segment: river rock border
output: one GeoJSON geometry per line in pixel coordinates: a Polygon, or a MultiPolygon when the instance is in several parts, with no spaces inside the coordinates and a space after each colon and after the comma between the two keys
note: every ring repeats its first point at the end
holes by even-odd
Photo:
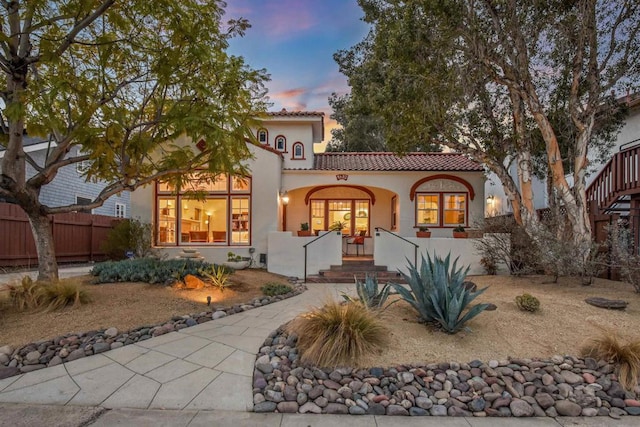
{"type": "Polygon", "coordinates": [[[590,358],[582,359],[570,356],[553,356],[550,360],[528,359],[491,360],[486,363],[476,360],[466,363],[444,363],[364,369],[341,368],[335,369],[322,369],[300,365],[295,335],[288,336],[282,327],[268,336],[257,357],[253,378],[254,412],[262,412],[372,415],[502,417],[610,416],[617,419],[626,415],[640,415],[639,387],[632,392],[626,392],[617,380],[612,364],[590,358]]]}
{"type": "Polygon", "coordinates": [[[32,343],[17,349],[7,345],[0,347],[0,379],[60,364],[139,342],[158,336],[223,317],[280,301],[298,295],[308,288],[296,279],[289,279],[294,287],[293,291],[286,294],[277,296],[256,298],[245,304],[239,304],[194,314],[173,317],[169,321],[149,326],[143,326],[124,332],[119,331],[116,327],[79,333],[69,334],[50,339],[32,343]]]}

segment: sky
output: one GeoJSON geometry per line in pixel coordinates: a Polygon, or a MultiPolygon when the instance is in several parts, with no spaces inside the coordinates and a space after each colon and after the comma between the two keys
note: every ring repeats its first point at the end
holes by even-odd
{"type": "Polygon", "coordinates": [[[338,66],[332,58],[336,51],[349,48],[363,39],[369,29],[361,19],[363,13],[355,0],[227,0],[226,19],[242,17],[248,19],[252,26],[243,38],[236,38],[231,41],[229,53],[243,57],[253,69],[265,68],[272,78],[267,84],[271,106],[269,111],[280,111],[283,107],[290,111],[317,111],[325,113],[325,142],[331,139],[330,129],[336,126],[335,122],[329,119],[331,112],[327,99],[333,92],[344,94],[349,92],[346,78],[339,73],[338,66]]]}

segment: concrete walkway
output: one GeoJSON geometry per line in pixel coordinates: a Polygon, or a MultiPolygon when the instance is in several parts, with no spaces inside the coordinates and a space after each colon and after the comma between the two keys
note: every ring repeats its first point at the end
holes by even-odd
{"type": "MultiPolygon", "coordinates": [[[[591,426],[640,425],[640,419],[627,418],[620,420],[605,418],[580,419],[448,418],[403,418],[399,417],[259,414],[248,412],[253,409],[252,378],[256,354],[270,332],[313,305],[320,305],[322,301],[338,297],[342,291],[352,291],[354,286],[349,284],[313,284],[301,295],[273,304],[205,323],[100,354],[80,359],[64,364],[0,380],[0,426],[36,425],[33,416],[49,425],[86,425],[95,421],[94,426],[130,425],[143,426],[200,426],[209,425],[237,427],[247,425],[286,426],[336,426],[348,423],[352,426],[479,426],[536,426],[585,425],[591,426]]],[[[77,268],[73,273],[67,270],[64,274],[86,274],[87,268],[77,268]]]]}

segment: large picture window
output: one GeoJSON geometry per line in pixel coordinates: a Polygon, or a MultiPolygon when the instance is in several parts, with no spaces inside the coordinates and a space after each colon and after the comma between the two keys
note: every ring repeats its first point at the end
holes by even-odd
{"type": "Polygon", "coordinates": [[[464,193],[418,193],[416,196],[416,202],[415,206],[416,210],[415,222],[417,227],[423,226],[436,227],[454,227],[460,225],[467,226],[467,206],[468,194],[464,193]]]}
{"type": "Polygon", "coordinates": [[[201,177],[189,176],[183,181],[181,188],[177,190],[166,183],[158,182],[156,186],[156,244],[161,245],[250,245],[251,191],[251,177],[229,177],[225,175],[219,175],[208,180],[201,177]],[[198,197],[193,197],[193,191],[198,191],[198,197]]]}

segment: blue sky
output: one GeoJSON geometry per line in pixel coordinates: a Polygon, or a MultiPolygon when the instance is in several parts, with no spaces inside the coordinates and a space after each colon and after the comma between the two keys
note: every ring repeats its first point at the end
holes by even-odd
{"type": "Polygon", "coordinates": [[[367,32],[367,25],[359,19],[364,15],[355,0],[227,0],[226,18],[247,18],[252,26],[244,37],[235,39],[231,42],[230,53],[244,57],[252,68],[266,68],[272,79],[267,85],[272,103],[271,111],[278,111],[284,108],[290,111],[304,110],[311,111],[325,112],[325,141],[330,139],[329,129],[336,125],[328,119],[331,111],[327,100],[332,91],[342,94],[348,92],[347,80],[339,71],[332,55],[338,50],[348,48],[363,39],[367,32]]]}

